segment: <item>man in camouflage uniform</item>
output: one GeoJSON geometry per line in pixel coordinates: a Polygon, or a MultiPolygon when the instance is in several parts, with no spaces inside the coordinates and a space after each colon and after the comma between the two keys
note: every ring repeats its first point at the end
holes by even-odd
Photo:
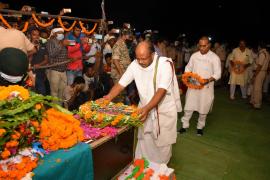
{"type": "Polygon", "coordinates": [[[113,47],[112,52],[112,59],[111,72],[111,76],[115,84],[118,83],[118,82],[123,74],[126,70],[128,66],[131,62],[128,49],[126,45],[125,41],[129,39],[131,35],[131,32],[127,30],[123,30],[121,34],[121,36],[117,41],[113,47]]]}

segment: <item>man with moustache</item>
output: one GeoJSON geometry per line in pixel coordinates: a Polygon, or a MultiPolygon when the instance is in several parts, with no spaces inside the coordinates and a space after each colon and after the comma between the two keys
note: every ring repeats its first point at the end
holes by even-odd
{"type": "Polygon", "coordinates": [[[160,163],[168,163],[172,154],[172,144],[176,143],[177,131],[177,113],[182,110],[177,80],[175,74],[172,59],[165,57],[159,57],[155,52],[154,46],[148,41],[144,41],[139,43],[135,50],[136,58],[128,67],[119,81],[104,98],[110,101],[114,99],[118,94],[134,80],[135,81],[140,99],[139,106],[140,108],[138,112],[143,123],[143,126],[139,128],[137,145],[136,147],[135,158],[140,158],[144,157],[153,162],[160,163]]]}

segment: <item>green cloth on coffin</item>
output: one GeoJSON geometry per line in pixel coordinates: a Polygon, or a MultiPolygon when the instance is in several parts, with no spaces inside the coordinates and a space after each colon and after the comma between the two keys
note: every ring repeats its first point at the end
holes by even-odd
{"type": "Polygon", "coordinates": [[[44,156],[43,160],[40,157],[38,167],[33,171],[35,175],[33,177],[34,180],[73,180],[77,179],[84,180],[93,180],[94,178],[93,164],[92,153],[91,147],[87,144],[83,143],[80,143],[75,146],[69,149],[56,151],[44,156]]]}

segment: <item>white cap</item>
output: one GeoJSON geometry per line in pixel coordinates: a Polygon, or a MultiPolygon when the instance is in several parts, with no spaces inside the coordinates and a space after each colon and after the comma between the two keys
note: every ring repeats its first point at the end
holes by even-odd
{"type": "Polygon", "coordinates": [[[55,28],[51,30],[50,38],[53,34],[54,35],[56,32],[64,32],[64,29],[62,28],[55,28]]]}

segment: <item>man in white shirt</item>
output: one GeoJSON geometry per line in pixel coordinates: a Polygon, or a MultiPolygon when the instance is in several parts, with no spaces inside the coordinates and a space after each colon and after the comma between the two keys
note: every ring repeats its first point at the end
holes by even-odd
{"type": "Polygon", "coordinates": [[[220,60],[218,56],[210,50],[210,43],[208,37],[202,37],[199,41],[199,51],[193,54],[190,59],[185,69],[185,72],[192,72],[197,74],[204,79],[205,83],[203,89],[194,89],[188,88],[186,95],[186,101],[184,111],[185,109],[185,113],[181,120],[183,124],[181,129],[178,131],[183,134],[189,126],[189,121],[192,116],[193,112],[195,111],[199,112],[199,116],[197,126],[197,135],[202,137],[203,133],[203,129],[205,125],[207,115],[212,106],[214,98],[214,81],[220,79],[221,75],[221,69],[220,60]]]}
{"type": "Polygon", "coordinates": [[[136,158],[140,158],[144,157],[156,163],[168,163],[172,153],[172,144],[176,143],[177,132],[176,128],[177,122],[177,112],[182,111],[180,97],[177,81],[175,74],[172,60],[170,58],[160,57],[155,53],[153,45],[149,41],[144,41],[139,43],[136,49],[136,59],[130,64],[120,80],[104,98],[110,100],[110,101],[120,93],[129,84],[130,84],[134,79],[137,87],[140,99],[139,108],[140,106],[139,112],[141,119],[144,123],[143,127],[140,127],[138,133],[138,140],[135,155],[136,158]]]}

